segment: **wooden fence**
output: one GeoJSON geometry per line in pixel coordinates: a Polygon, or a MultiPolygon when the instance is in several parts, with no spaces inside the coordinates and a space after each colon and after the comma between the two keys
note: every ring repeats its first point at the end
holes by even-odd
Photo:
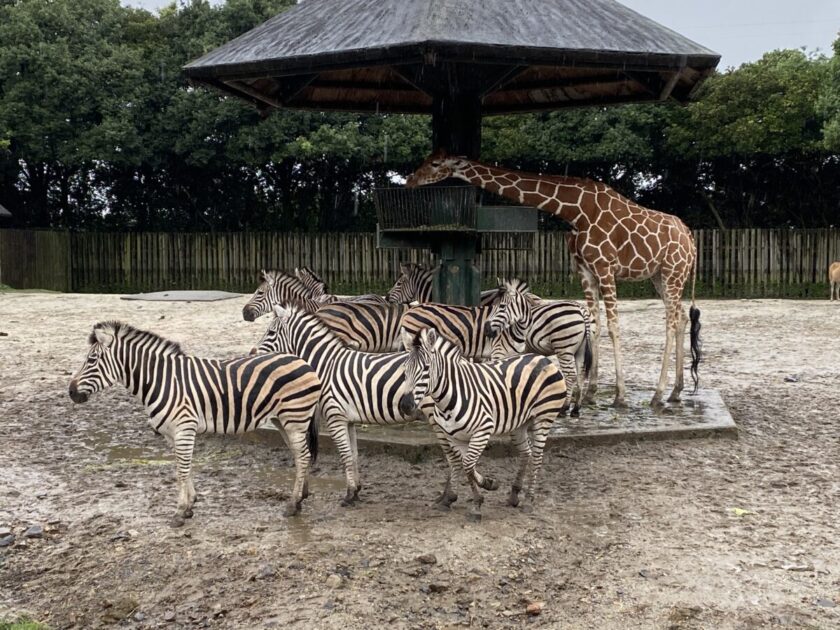
{"type": "MultiPolygon", "coordinates": [[[[322,274],[332,292],[382,291],[395,281],[400,260],[433,263],[432,254],[419,250],[377,250],[373,233],[302,234],[298,233],[78,233],[50,231],[0,230],[0,283],[16,288],[36,288],[78,292],[127,292],[173,289],[220,289],[243,292],[253,291],[260,268],[290,269],[305,264],[322,274]]],[[[827,294],[827,267],[832,260],[840,260],[840,230],[701,230],[694,232],[699,254],[698,295],[733,297],[823,297],[827,294]]],[[[536,292],[553,296],[580,296],[580,285],[571,267],[562,232],[538,233],[532,249],[504,250],[511,236],[501,234],[487,235],[479,262],[487,286],[498,276],[527,278],[536,292]]],[[[621,295],[653,295],[651,283],[625,283],[620,289],[621,295]]]]}

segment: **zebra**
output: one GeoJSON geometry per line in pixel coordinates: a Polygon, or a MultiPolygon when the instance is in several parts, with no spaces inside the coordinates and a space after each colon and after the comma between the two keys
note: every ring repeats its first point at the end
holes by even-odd
{"type": "Polygon", "coordinates": [[[315,313],[347,346],[360,351],[377,353],[394,352],[401,350],[400,323],[402,317],[410,307],[403,304],[341,303],[326,305],[315,313]]]}
{"type": "Polygon", "coordinates": [[[179,344],[152,333],[114,320],[95,324],[88,340],[90,346],[85,362],[69,383],[69,396],[76,403],[84,403],[93,394],[119,382],[144,403],[152,430],[166,438],[176,455],[179,493],[176,513],[170,524],[176,527],[184,524],[184,519],[192,517],[196,495],[192,478],[192,458],[196,433],[239,434],[253,430],[270,419],[281,430],[293,453],[297,470],[293,493],[285,511],[290,516],[299,512],[302,501],[308,494],[308,471],[318,452],[318,428],[315,410],[321,391],[321,383],[315,371],[301,359],[289,355],[275,354],[224,361],[200,358],[185,354],[179,344]]]}
{"type": "MultiPolygon", "coordinates": [[[[432,302],[432,289],[434,276],[438,273],[439,267],[431,268],[415,263],[400,263],[400,275],[394,285],[388,292],[385,297],[387,301],[395,303],[407,303],[416,302],[423,304],[432,302]]],[[[499,298],[498,289],[489,289],[481,292],[479,306],[489,306],[495,303],[499,298]]]]}
{"type": "Polygon", "coordinates": [[[587,306],[571,301],[543,301],[530,294],[527,285],[520,280],[499,280],[500,285],[503,296],[484,323],[485,336],[491,338],[499,336],[499,341],[491,347],[491,358],[509,357],[511,344],[518,353],[527,352],[550,356],[555,356],[572,392],[572,417],[579,417],[583,383],[589,376],[593,363],[592,329],[595,321],[587,306]]]}
{"type": "Polygon", "coordinates": [[[319,418],[335,443],[345,471],[346,481],[346,495],[341,501],[342,506],[351,506],[356,502],[361,488],[355,427],[356,423],[386,425],[402,423],[413,420],[428,421],[424,411],[431,408],[431,402],[418,406],[418,411],[404,416],[398,408],[403,385],[403,367],[407,353],[371,354],[349,348],[316,316],[293,304],[286,306],[274,305],[275,316],[253,353],[282,352],[299,356],[311,365],[323,383],[318,409],[319,418]]]}
{"type": "Polygon", "coordinates": [[[259,317],[269,312],[274,305],[285,302],[294,302],[310,312],[316,312],[323,304],[312,298],[308,289],[297,277],[283,272],[262,270],[260,284],[251,298],[243,308],[243,317],[245,321],[253,322],[259,317]]]}
{"type": "Polygon", "coordinates": [[[523,355],[485,363],[473,363],[465,359],[458,348],[433,329],[425,329],[411,339],[407,332],[405,342],[411,348],[405,363],[405,389],[399,403],[404,414],[414,413],[422,400],[430,397],[434,403],[432,417],[438,433],[449,445],[447,452],[449,470],[443,495],[450,494],[452,474],[461,466],[472,489],[474,502],[467,518],[480,521],[483,498],[478,488],[497,489],[496,481],[476,474],[475,467],[491,436],[510,433],[519,457],[520,465],[508,499],[509,505],[517,507],[529,462],[531,467],[531,475],[523,511],[532,512],[537,476],[542,463],[543,451],[550,428],[568,405],[566,385],[561,371],[546,358],[538,355],[523,355]]]}
{"type": "Polygon", "coordinates": [[[308,290],[310,293],[310,297],[321,303],[330,304],[352,302],[374,303],[384,305],[388,303],[386,299],[379,295],[373,294],[368,294],[353,296],[340,297],[326,292],[326,283],[308,267],[304,266],[295,269],[295,275],[308,290]]]}

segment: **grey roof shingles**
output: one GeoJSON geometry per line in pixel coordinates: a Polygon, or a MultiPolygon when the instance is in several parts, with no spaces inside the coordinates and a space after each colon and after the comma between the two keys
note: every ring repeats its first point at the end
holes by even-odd
{"type": "Polygon", "coordinates": [[[501,57],[515,52],[520,58],[573,60],[581,55],[615,61],[622,57],[644,64],[672,65],[678,57],[703,67],[714,67],[720,58],[718,54],[612,0],[303,0],[298,5],[185,66],[186,75],[194,78],[215,76],[236,68],[246,72],[270,66],[272,71],[301,71],[321,67],[320,62],[355,61],[398,57],[401,50],[426,44],[457,47],[476,55],[501,57]]]}

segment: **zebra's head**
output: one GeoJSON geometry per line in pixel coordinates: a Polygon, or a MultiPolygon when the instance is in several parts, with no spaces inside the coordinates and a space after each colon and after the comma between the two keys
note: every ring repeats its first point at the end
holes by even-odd
{"type": "Polygon", "coordinates": [[[262,315],[268,312],[272,305],[272,291],[280,272],[261,270],[261,281],[255,292],[249,301],[243,308],[243,320],[252,322],[262,315]]]}
{"type": "Polygon", "coordinates": [[[394,285],[386,295],[386,300],[392,303],[405,304],[420,299],[423,278],[429,270],[423,266],[415,263],[400,263],[400,275],[394,285]]]}
{"type": "Polygon", "coordinates": [[[407,178],[406,187],[409,188],[435,183],[451,177],[458,177],[469,165],[469,161],[463,157],[448,156],[444,150],[438,150],[427,158],[421,166],[407,178]]]}
{"type": "Polygon", "coordinates": [[[326,301],[322,299],[326,294],[326,284],[319,276],[306,266],[295,269],[295,275],[306,288],[309,293],[309,297],[321,301],[326,301]]]}
{"type": "Polygon", "coordinates": [[[516,279],[510,280],[498,279],[501,298],[493,307],[490,315],[485,323],[484,332],[487,337],[492,339],[501,334],[504,330],[527,325],[534,305],[534,298],[526,282],[516,279]]]}
{"type": "Polygon", "coordinates": [[[69,396],[76,403],[85,403],[91,395],[112,385],[117,381],[120,375],[120,370],[116,357],[115,347],[117,336],[116,327],[110,323],[100,323],[95,325],[89,339],[90,348],[84,363],[77,373],[72,378],[69,385],[69,396]]]}
{"type": "Polygon", "coordinates": [[[404,373],[403,393],[399,402],[399,410],[406,417],[411,417],[417,410],[421,401],[428,395],[431,383],[436,381],[439,366],[436,360],[437,348],[440,336],[434,329],[424,329],[415,335],[402,331],[403,343],[409,352],[403,367],[404,373]]]}

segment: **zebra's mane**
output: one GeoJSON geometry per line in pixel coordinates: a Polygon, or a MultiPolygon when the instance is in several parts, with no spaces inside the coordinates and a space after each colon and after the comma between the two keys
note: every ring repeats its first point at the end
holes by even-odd
{"type": "Polygon", "coordinates": [[[329,340],[334,340],[344,347],[347,347],[346,342],[335,334],[318,316],[313,313],[309,312],[304,308],[295,302],[285,302],[282,306],[289,311],[289,320],[293,317],[298,316],[313,329],[315,333],[323,333],[329,340]]]}
{"type": "MultiPolygon", "coordinates": [[[[456,344],[452,342],[438,331],[436,329],[437,339],[435,345],[439,347],[443,354],[451,354],[456,361],[464,359],[471,363],[473,362],[469,359],[465,359],[460,347],[456,344]]],[[[422,341],[421,337],[423,330],[430,330],[428,329],[421,329],[416,333],[412,342],[412,350],[422,348],[422,341]]]]}
{"type": "Polygon", "coordinates": [[[148,340],[160,342],[157,353],[162,354],[169,354],[176,355],[185,354],[179,343],[167,339],[153,332],[143,330],[119,321],[113,320],[100,322],[94,325],[93,330],[90,334],[88,340],[89,344],[97,343],[95,330],[104,330],[111,333],[115,338],[119,338],[131,340],[148,340]]]}
{"type": "Polygon", "coordinates": [[[507,292],[515,293],[530,294],[530,288],[527,282],[518,278],[511,278],[509,279],[502,279],[501,289],[507,292]]]}

